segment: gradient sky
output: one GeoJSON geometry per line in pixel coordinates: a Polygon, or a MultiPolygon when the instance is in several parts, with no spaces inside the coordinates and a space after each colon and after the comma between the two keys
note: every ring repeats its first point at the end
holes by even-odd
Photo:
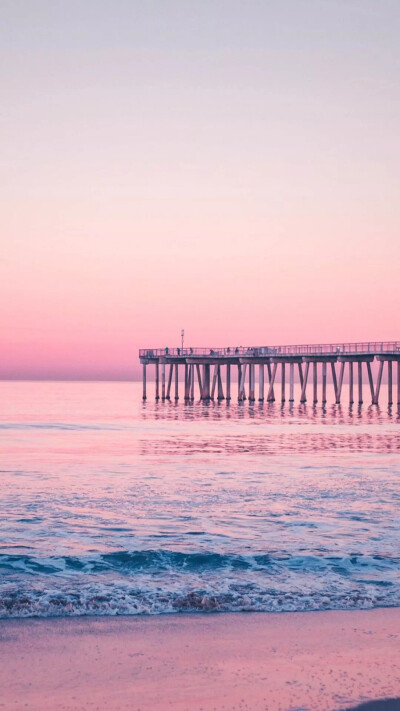
{"type": "Polygon", "coordinates": [[[180,328],[185,327],[187,346],[252,345],[386,339],[400,339],[400,93],[400,0],[94,0],[2,0],[0,8],[1,91],[0,377],[123,378],[138,374],[137,348],[178,345],[180,328]]]}

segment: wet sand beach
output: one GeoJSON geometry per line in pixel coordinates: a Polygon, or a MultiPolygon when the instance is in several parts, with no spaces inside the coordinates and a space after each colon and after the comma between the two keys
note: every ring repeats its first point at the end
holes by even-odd
{"type": "MultiPolygon", "coordinates": [[[[169,709],[214,711],[240,709],[287,711],[296,709],[322,711],[352,708],[370,701],[400,697],[400,608],[362,611],[333,611],[308,613],[188,614],[136,617],[21,619],[0,622],[0,689],[0,709],[27,709],[32,711],[89,709],[163,711],[169,709]]],[[[371,711],[393,711],[398,708],[397,701],[370,706],[371,711]]]]}

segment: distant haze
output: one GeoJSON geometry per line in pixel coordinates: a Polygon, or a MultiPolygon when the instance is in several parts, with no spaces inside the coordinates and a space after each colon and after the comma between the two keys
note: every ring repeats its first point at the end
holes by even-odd
{"type": "Polygon", "coordinates": [[[1,189],[0,276],[0,378],[123,378],[138,375],[137,348],[179,345],[180,328],[185,327],[187,346],[256,345],[400,338],[400,147],[399,130],[400,94],[400,0],[205,0],[194,2],[171,0],[18,0],[3,0],[0,7],[1,189]]]}

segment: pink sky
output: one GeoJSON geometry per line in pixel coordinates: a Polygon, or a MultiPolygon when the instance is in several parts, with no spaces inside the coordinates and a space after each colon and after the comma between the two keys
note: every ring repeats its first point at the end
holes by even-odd
{"type": "Polygon", "coordinates": [[[3,58],[1,71],[2,127],[0,271],[0,377],[130,377],[138,375],[137,348],[178,345],[180,328],[185,327],[187,345],[205,346],[400,339],[398,308],[400,300],[400,218],[399,214],[400,144],[398,137],[399,85],[398,81],[400,12],[397,1],[347,3],[311,0],[263,3],[207,2],[195,5],[177,1],[121,2],[118,10],[109,2],[29,3],[4,2],[0,12],[3,58]]]}

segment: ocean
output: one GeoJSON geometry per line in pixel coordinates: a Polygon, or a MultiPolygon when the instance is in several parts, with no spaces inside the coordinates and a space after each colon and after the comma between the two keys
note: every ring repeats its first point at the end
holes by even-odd
{"type": "Polygon", "coordinates": [[[197,612],[295,611],[369,608],[400,605],[400,421],[397,407],[346,404],[328,406],[292,403],[195,403],[154,402],[150,383],[150,398],[143,404],[140,383],[1,382],[0,391],[0,618],[94,615],[125,615],[197,612]]]}

